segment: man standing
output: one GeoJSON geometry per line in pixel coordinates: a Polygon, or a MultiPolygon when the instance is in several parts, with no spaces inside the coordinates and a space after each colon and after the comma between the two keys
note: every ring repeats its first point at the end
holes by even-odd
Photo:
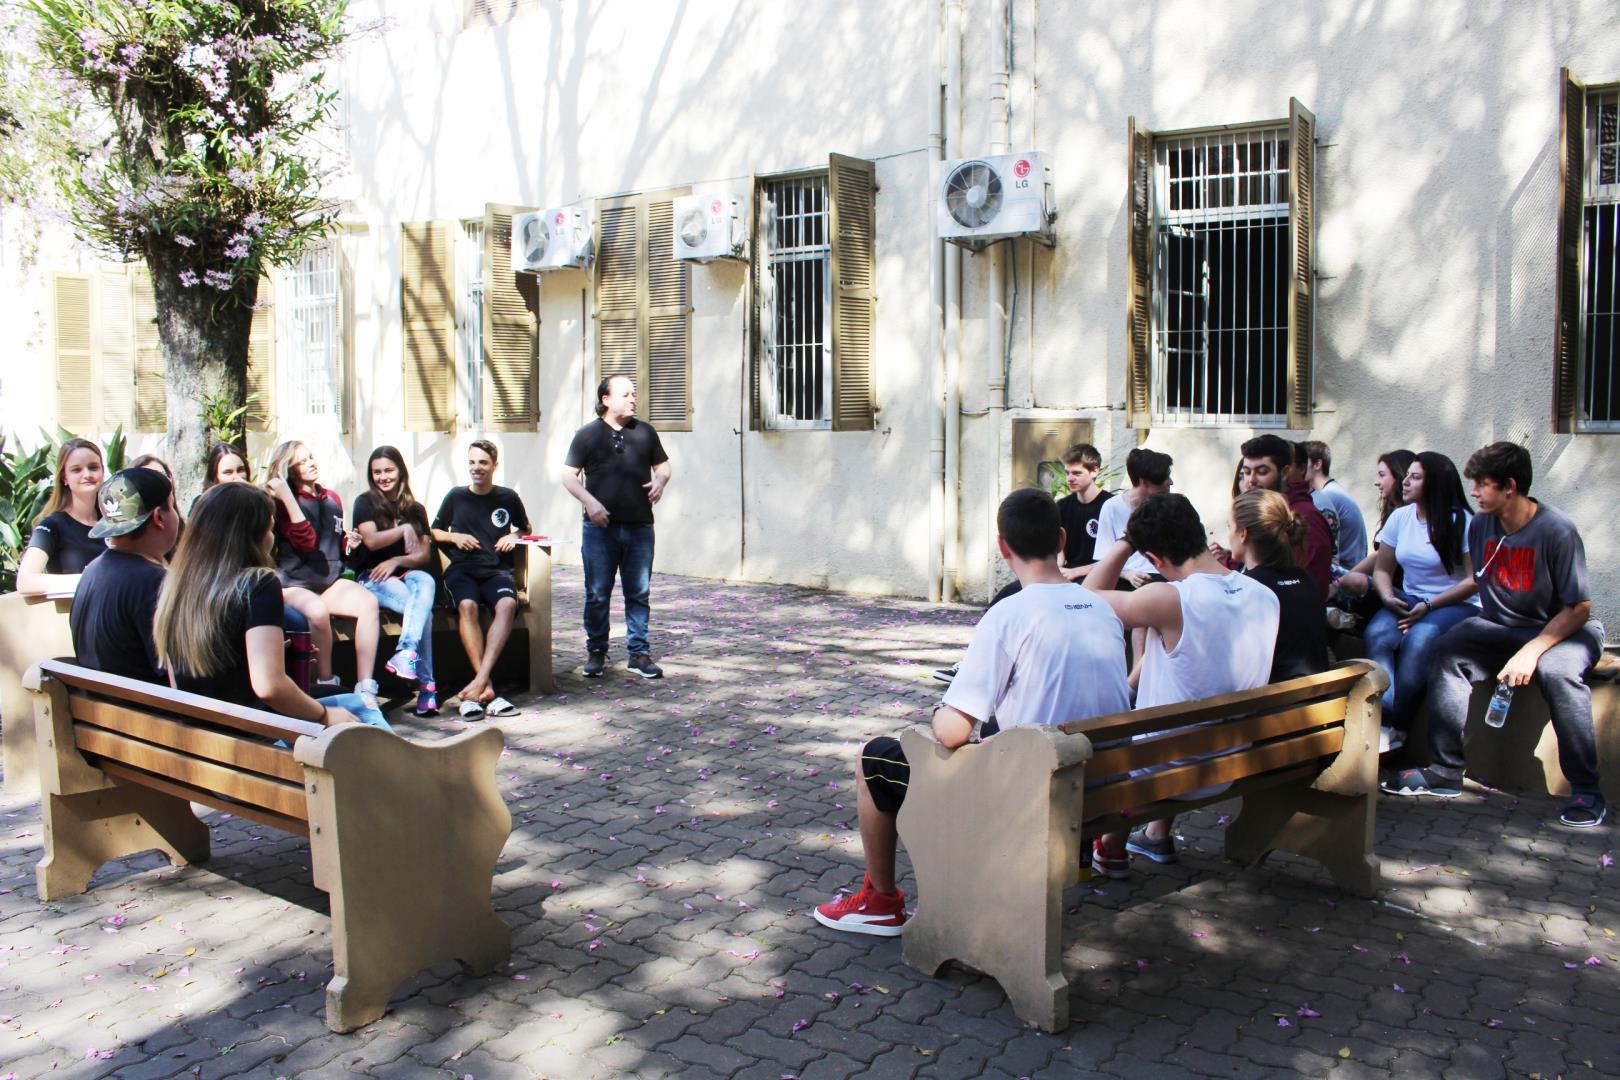
{"type": "Polygon", "coordinates": [[[1401,772],[1381,785],[1387,793],[1458,797],[1464,768],[1464,732],[1473,680],[1488,677],[1516,688],[1534,680],[1544,696],[1558,745],[1560,766],[1573,791],[1560,819],[1566,826],[1587,828],[1603,822],[1607,806],[1601,793],[1590,689],[1583,677],[1602,655],[1604,627],[1592,616],[1583,542],[1574,524],[1560,512],[1529,497],[1533,462],[1524,446],[1498,441],[1475,452],[1464,467],[1479,511],[1469,523],[1468,547],[1480,564],[1474,576],[1483,613],[1458,623],[1437,643],[1429,702],[1430,766],[1401,772]]]}
{"type": "Polygon", "coordinates": [[[512,555],[520,534],[531,527],[523,502],[514,490],[494,485],[493,476],[498,464],[498,450],[493,442],[481,439],[470,444],[467,458],[470,485],[448,491],[432,523],[433,538],[442,545],[450,563],[444,574],[444,584],[457,606],[459,637],[475,675],[456,696],[460,698],[459,714],[468,720],[486,714],[497,717],[514,714],[517,706],[495,693],[491,683],[493,669],[508,640],[518,605],[512,555]],[[494,616],[486,638],[480,622],[479,603],[492,609],[494,616]]]}
{"type": "Polygon", "coordinates": [[[1365,522],[1358,504],[1343,486],[1330,476],[1331,452],[1326,442],[1311,440],[1303,443],[1304,479],[1311,489],[1313,502],[1328,524],[1335,541],[1335,565],[1346,570],[1358,565],[1367,555],[1367,538],[1365,522]]]}
{"type": "Polygon", "coordinates": [[[1095,561],[1094,554],[1101,512],[1112,493],[1103,490],[1096,482],[1102,465],[1100,453],[1093,445],[1082,443],[1069,448],[1062,456],[1070,494],[1057,501],[1065,539],[1060,565],[1066,580],[1082,581],[1095,561]]]}
{"type": "Polygon", "coordinates": [[[161,684],[168,682],[159,671],[153,636],[153,622],[158,596],[165,577],[164,557],[175,545],[181,528],[171,482],[159,471],[138,467],[120,471],[101,485],[97,498],[102,517],[89,531],[90,538],[105,539],[108,550],[85,569],[73,599],[69,623],[76,659],[80,665],[110,674],[161,684]]]}
{"type": "Polygon", "coordinates": [[[648,639],[650,581],[654,554],[654,508],[671,476],[671,466],[654,427],[636,418],[635,386],[624,374],[604,377],[597,389],[596,419],[580,428],[573,437],[561,475],[563,487],[583,505],[582,556],[585,579],[584,625],[588,657],[581,672],[589,679],[604,675],[610,633],[609,608],[615,576],[622,582],[629,670],[647,679],[662,678],[663,671],[651,658],[648,639]]]}

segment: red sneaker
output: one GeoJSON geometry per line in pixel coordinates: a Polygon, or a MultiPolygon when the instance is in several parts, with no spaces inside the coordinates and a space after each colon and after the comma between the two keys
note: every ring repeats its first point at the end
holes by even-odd
{"type": "Polygon", "coordinates": [[[861,890],[852,895],[823,904],[814,909],[814,916],[822,925],[841,931],[888,937],[899,936],[906,919],[903,893],[885,894],[873,889],[869,876],[864,876],[861,890]]]}
{"type": "Polygon", "coordinates": [[[1094,839],[1092,853],[1092,867],[1095,872],[1116,880],[1128,878],[1130,867],[1129,856],[1124,847],[1114,851],[1104,850],[1102,838],[1094,839]]]}

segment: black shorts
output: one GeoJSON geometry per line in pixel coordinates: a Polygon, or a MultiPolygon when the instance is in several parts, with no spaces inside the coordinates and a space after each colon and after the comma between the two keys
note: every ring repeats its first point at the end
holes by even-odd
{"type": "Polygon", "coordinates": [[[501,598],[517,599],[515,580],[511,572],[501,568],[479,568],[456,564],[452,564],[445,570],[443,578],[446,589],[456,604],[466,601],[480,602],[493,609],[501,598]]]}
{"type": "MultiPolygon", "coordinates": [[[[1134,592],[1137,587],[1130,583],[1122,574],[1114,587],[1115,591],[1134,592]]],[[[1169,580],[1156,572],[1148,575],[1144,585],[1148,584],[1165,582],[1169,580]]]]}
{"type": "MultiPolygon", "coordinates": [[[[891,737],[878,737],[871,740],[862,748],[860,770],[877,809],[886,814],[896,814],[903,803],[909,783],[910,767],[899,740],[891,737]]],[[[978,737],[981,741],[999,732],[999,722],[993,717],[981,726],[978,737]]]]}

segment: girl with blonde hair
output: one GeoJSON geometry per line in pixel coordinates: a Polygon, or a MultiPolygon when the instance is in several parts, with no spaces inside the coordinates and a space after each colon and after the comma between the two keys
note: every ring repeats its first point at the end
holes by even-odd
{"type": "Polygon", "coordinates": [[[1326,625],[1319,592],[1312,580],[1297,566],[1295,553],[1305,542],[1306,526],[1281,493],[1255,487],[1242,493],[1233,501],[1229,548],[1244,574],[1266,586],[1277,597],[1280,609],[1277,634],[1272,656],[1271,683],[1316,673],[1327,669],[1326,625]]]}
{"type": "Polygon", "coordinates": [[[89,439],[72,438],[63,443],[58,453],[50,499],[34,521],[34,531],[17,565],[16,591],[30,595],[51,592],[72,593],[84,568],[106,550],[105,543],[88,535],[101,516],[97,495],[106,473],[101,448],[89,439]]]}
{"type": "Polygon", "coordinates": [[[286,673],[282,591],[271,560],[275,506],[269,495],[251,485],[226,483],[207,490],[193,507],[192,523],[179,544],[158,598],[153,633],[158,659],[178,689],[327,726],[359,720],[391,731],[382,714],[356,694],[307,696],[286,673]]]}

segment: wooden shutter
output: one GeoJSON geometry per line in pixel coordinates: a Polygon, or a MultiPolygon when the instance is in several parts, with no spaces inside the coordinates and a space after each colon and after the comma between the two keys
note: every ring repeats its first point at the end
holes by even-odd
{"type": "Polygon", "coordinates": [[[250,326],[246,372],[245,394],[253,395],[244,422],[245,430],[270,431],[275,428],[275,338],[274,287],[272,275],[266,270],[258,278],[254,312],[250,326]]]}
{"type": "MultiPolygon", "coordinates": [[[[599,380],[614,375],[625,375],[636,381],[641,389],[639,368],[638,295],[639,238],[637,207],[633,202],[599,208],[595,260],[598,370],[599,380]]],[[[593,398],[592,407],[599,403],[593,398]]]]}
{"type": "Polygon", "coordinates": [[[98,400],[97,429],[107,431],[133,422],[135,410],[135,351],[133,327],[133,301],[129,273],[124,265],[97,265],[94,271],[96,291],[94,325],[94,351],[96,355],[96,383],[98,400]]]}
{"type": "Polygon", "coordinates": [[[665,198],[646,204],[645,243],[643,247],[646,269],[646,374],[640,385],[644,415],[656,427],[671,430],[691,430],[690,274],[687,262],[673,258],[673,202],[665,198]]]}
{"type": "Polygon", "coordinates": [[[453,241],[449,221],[404,223],[401,238],[401,292],[404,404],[405,428],[410,431],[449,431],[453,423],[452,395],[456,329],[455,318],[453,241]]]}
{"type": "Polygon", "coordinates": [[[1290,240],[1287,399],[1287,423],[1290,428],[1308,428],[1312,426],[1313,369],[1314,245],[1314,173],[1315,117],[1296,99],[1291,99],[1289,110],[1290,165],[1292,197],[1290,202],[1289,235],[1290,240]]]}
{"type": "Polygon", "coordinates": [[[1152,411],[1151,299],[1153,220],[1153,167],[1152,132],[1138,127],[1135,117],[1128,120],[1129,207],[1127,259],[1127,344],[1126,396],[1128,425],[1144,431],[1151,426],[1152,411]]]}
{"type": "Polygon", "coordinates": [[[1556,304],[1553,409],[1553,430],[1558,433],[1576,432],[1579,416],[1580,291],[1585,172],[1585,88],[1566,67],[1560,71],[1560,112],[1559,173],[1555,291],[1556,304]]]}
{"type": "Polygon", "coordinates": [[[875,408],[873,369],[875,313],[875,239],[874,216],[875,168],[873,162],[834,154],[829,159],[829,171],[832,297],[831,327],[833,376],[832,430],[873,430],[875,408]]]}
{"type": "Polygon", "coordinates": [[[483,294],[482,330],[485,366],[483,414],[488,428],[499,431],[535,431],[538,417],[537,370],[537,332],[539,285],[537,275],[513,273],[510,257],[512,218],[524,208],[489,203],[485,209],[483,240],[485,279],[483,294]]]}
{"type": "Polygon", "coordinates": [[[166,431],[166,372],[157,321],[155,294],[149,270],[144,265],[133,268],[131,285],[135,360],[135,425],[141,431],[166,431]]]}
{"type": "Polygon", "coordinates": [[[775,209],[765,184],[753,183],[752,260],[750,267],[750,408],[749,425],[752,430],[761,430],[765,427],[762,403],[763,365],[770,361],[776,340],[776,328],[774,316],[774,276],[770,255],[775,239],[775,209]]]}
{"type": "Polygon", "coordinates": [[[595,271],[596,281],[597,353],[599,379],[622,374],[635,380],[640,414],[656,426],[670,430],[691,430],[690,295],[689,271],[685,263],[673,258],[673,197],[685,191],[664,191],[598,203],[595,271]]]}
{"type": "Polygon", "coordinates": [[[92,280],[91,275],[59,273],[53,277],[53,323],[55,347],[57,398],[56,418],[59,425],[76,434],[91,435],[94,419],[93,377],[92,280]]]}

